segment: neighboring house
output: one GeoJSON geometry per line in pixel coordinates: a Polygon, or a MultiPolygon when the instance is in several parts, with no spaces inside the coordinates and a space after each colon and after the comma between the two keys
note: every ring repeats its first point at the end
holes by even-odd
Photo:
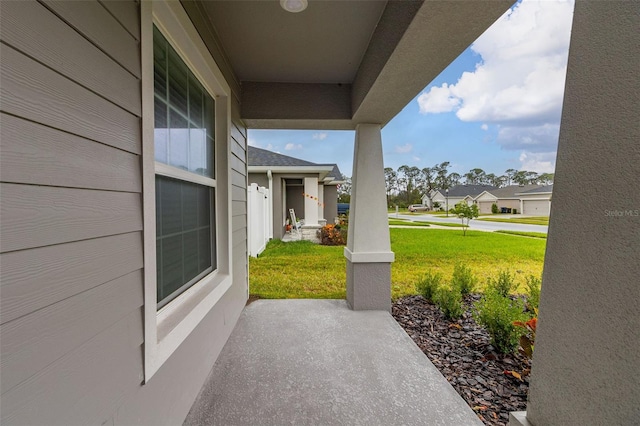
{"type": "Polygon", "coordinates": [[[426,206],[431,211],[434,207],[434,202],[433,198],[438,192],[436,189],[432,189],[426,194],[422,197],[422,205],[426,206]]]}
{"type": "Polygon", "coordinates": [[[280,239],[284,235],[286,218],[289,218],[289,209],[294,209],[297,218],[304,218],[305,226],[315,226],[327,222],[332,223],[337,215],[337,186],[343,182],[343,176],[336,164],[318,164],[255,147],[248,146],[248,182],[268,189],[271,197],[273,223],[271,237],[280,239]]]}
{"type": "MultiPolygon", "coordinates": [[[[0,313],[1,425],[179,425],[184,421],[248,300],[247,211],[247,129],[351,130],[354,135],[354,166],[348,241],[345,250],[347,303],[352,310],[377,310],[391,322],[391,252],[384,181],[382,128],[511,6],[514,1],[311,1],[305,11],[291,15],[276,1],[100,1],[1,1],[0,143],[0,313]]],[[[639,338],[637,326],[638,228],[638,191],[628,191],[637,177],[639,126],[637,67],[637,3],[577,1],[574,10],[556,169],[557,192],[546,250],[540,320],[527,409],[533,424],[634,424],[640,398],[636,375],[639,338]]],[[[330,409],[331,401],[319,401],[305,414],[310,389],[300,389],[300,417],[281,422],[313,423],[313,409],[330,409]]],[[[361,396],[359,383],[336,383],[330,394],[344,405],[361,396]]],[[[384,381],[394,370],[378,364],[368,380],[384,381]]],[[[334,327],[333,320],[320,319],[317,327],[334,327]]],[[[348,317],[366,321],[364,313],[354,312],[348,317]]],[[[268,389],[254,386],[244,397],[268,389]]]]}
{"type": "Polygon", "coordinates": [[[552,194],[553,190],[553,185],[548,185],[520,192],[515,194],[520,197],[520,210],[522,214],[534,216],[550,216],[552,194]]]}
{"type": "Polygon", "coordinates": [[[526,185],[522,186],[516,185],[512,185],[484,191],[473,199],[477,203],[480,214],[488,214],[492,213],[492,205],[496,204],[499,209],[505,208],[510,209],[515,209],[522,214],[521,197],[516,194],[541,187],[543,185],[526,185]]]}
{"type": "Polygon", "coordinates": [[[448,205],[449,210],[455,207],[455,205],[465,200],[468,204],[472,204],[474,198],[483,192],[489,190],[496,189],[496,186],[486,185],[457,185],[448,189],[448,193],[446,190],[434,190],[431,198],[432,202],[438,202],[444,211],[448,205]]]}

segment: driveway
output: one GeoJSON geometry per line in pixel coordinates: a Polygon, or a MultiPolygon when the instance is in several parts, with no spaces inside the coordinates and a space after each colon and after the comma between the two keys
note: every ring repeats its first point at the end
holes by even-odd
{"type": "MultiPolygon", "coordinates": [[[[533,232],[548,233],[548,226],[499,222],[492,222],[474,219],[470,221],[469,230],[489,231],[489,232],[501,230],[528,232],[533,232]]],[[[400,214],[390,213],[388,218],[397,219],[404,219],[417,222],[421,221],[449,223],[455,223],[460,224],[461,220],[456,217],[444,217],[433,215],[422,215],[400,214]]],[[[453,230],[457,228],[449,228],[453,230]]],[[[505,218],[509,217],[507,214],[505,218]]]]}

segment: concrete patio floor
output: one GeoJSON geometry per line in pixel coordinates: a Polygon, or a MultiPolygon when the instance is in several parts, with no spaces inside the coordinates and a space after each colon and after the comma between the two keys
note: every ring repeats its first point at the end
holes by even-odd
{"type": "Polygon", "coordinates": [[[185,425],[431,425],[482,425],[474,413],[392,317],[389,313],[381,311],[351,311],[343,300],[258,300],[247,306],[185,421],[185,425]]]}

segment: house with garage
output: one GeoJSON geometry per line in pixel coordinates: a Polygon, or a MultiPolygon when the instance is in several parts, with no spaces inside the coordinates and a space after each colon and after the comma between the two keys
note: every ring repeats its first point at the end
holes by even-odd
{"type": "MultiPolygon", "coordinates": [[[[339,129],[352,131],[355,140],[348,243],[345,249],[346,301],[311,301],[322,313],[314,326],[338,328],[347,312],[355,325],[368,313],[391,325],[397,345],[412,344],[389,315],[392,253],[388,228],[381,129],[502,14],[508,13],[513,1],[199,1],[41,1],[0,1],[0,422],[4,425],[175,425],[184,422],[243,313],[248,297],[247,200],[248,166],[247,129],[339,129]]],[[[533,368],[526,417],[533,424],[636,424],[640,389],[633,374],[638,364],[637,292],[640,194],[619,183],[637,180],[640,103],[637,78],[639,38],[636,3],[630,2],[576,2],[555,178],[554,201],[549,228],[533,368]]],[[[272,383],[245,379],[243,391],[211,413],[212,424],[332,423],[379,407],[386,410],[402,401],[402,413],[418,413],[425,422],[437,415],[457,424],[477,424],[478,418],[441,376],[430,376],[406,393],[389,367],[401,361],[362,371],[363,384],[346,383],[329,369],[317,380],[334,384],[321,401],[314,385],[295,393],[286,405],[292,409],[288,417],[267,404],[255,407],[256,396],[270,393],[272,383]],[[390,397],[362,407],[361,389],[375,386],[390,397]],[[430,398],[418,397],[437,385],[443,391],[430,398]],[[219,413],[231,413],[232,422],[216,421],[219,413]]],[[[290,368],[269,375],[295,379],[296,356],[303,356],[292,343],[290,368]]],[[[260,326],[287,317],[287,301],[271,301],[275,314],[260,326]]],[[[369,330],[335,343],[334,348],[367,340],[378,330],[369,330]]],[[[318,190],[323,171],[316,171],[318,184],[298,187],[301,192],[318,190]]],[[[371,354],[343,358],[348,368],[371,354]]],[[[202,396],[218,402],[229,388],[202,396]]],[[[420,366],[430,363],[421,353],[412,352],[420,366]]],[[[223,369],[219,376],[238,377],[223,369]]]]}
{"type": "MultiPolygon", "coordinates": [[[[345,182],[337,164],[318,164],[256,147],[248,146],[248,183],[268,190],[269,197],[268,201],[270,210],[269,215],[272,219],[270,225],[270,238],[282,238],[285,232],[285,227],[287,220],[291,221],[290,210],[294,210],[297,220],[304,219],[304,229],[315,229],[327,223],[332,223],[338,215],[337,209],[338,185],[345,182]]],[[[250,210],[247,214],[251,217],[254,213],[250,210]]]]}
{"type": "MultiPolygon", "coordinates": [[[[497,187],[490,185],[457,185],[447,189],[440,189],[432,191],[431,196],[431,203],[439,202],[441,210],[451,209],[457,204],[465,200],[468,204],[472,204],[474,199],[479,195],[485,191],[496,189],[497,187]]],[[[428,200],[423,199],[423,204],[428,200]]]]}
{"type": "Polygon", "coordinates": [[[484,191],[472,200],[478,205],[480,214],[488,214],[492,213],[492,205],[496,204],[500,212],[504,209],[511,213],[514,209],[518,212],[522,213],[522,208],[521,197],[517,194],[541,187],[542,185],[510,185],[508,186],[484,191]]]}
{"type": "Polygon", "coordinates": [[[549,216],[551,209],[551,202],[553,190],[553,185],[547,185],[522,191],[516,194],[520,199],[520,211],[522,214],[534,216],[549,216]]]}

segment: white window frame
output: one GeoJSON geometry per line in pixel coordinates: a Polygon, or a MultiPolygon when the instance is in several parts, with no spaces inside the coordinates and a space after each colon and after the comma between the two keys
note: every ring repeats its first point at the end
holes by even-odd
{"type": "MultiPolygon", "coordinates": [[[[142,150],[144,231],[144,354],[144,381],[148,381],[219,301],[231,286],[232,279],[230,222],[231,214],[231,201],[229,160],[231,119],[231,90],[179,1],[141,1],[142,120],[142,150]],[[214,215],[216,258],[217,268],[157,311],[155,183],[156,174],[183,179],[183,170],[155,162],[154,141],[153,25],[158,28],[207,91],[215,99],[215,189],[214,194],[215,204],[214,215]]],[[[212,186],[212,180],[203,177],[205,185],[212,186]]],[[[188,180],[200,179],[195,175],[189,173],[188,180]]]]}

